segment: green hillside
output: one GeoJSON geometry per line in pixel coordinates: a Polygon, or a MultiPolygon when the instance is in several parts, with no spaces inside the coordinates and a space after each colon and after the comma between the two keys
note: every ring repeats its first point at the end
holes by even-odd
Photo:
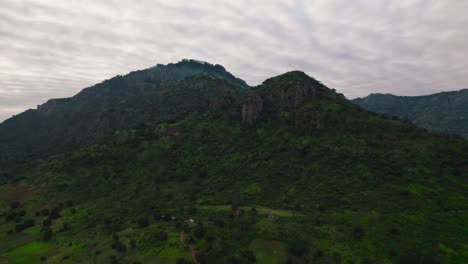
{"type": "Polygon", "coordinates": [[[370,111],[399,117],[413,122],[417,125],[435,131],[453,133],[468,137],[468,89],[457,91],[445,92],[424,96],[398,96],[387,94],[372,94],[366,97],[353,100],[353,102],[370,111]]]}
{"type": "Polygon", "coordinates": [[[434,134],[401,120],[366,111],[302,72],[294,71],[267,80],[257,87],[249,87],[222,69],[222,75],[212,70],[221,67],[185,60],[193,70],[189,73],[174,76],[168,72],[164,80],[143,78],[139,81],[132,80],[133,73],[107,81],[68,99],[63,99],[17,116],[0,125],[0,136],[5,137],[0,144],[2,184],[0,188],[0,204],[3,212],[0,221],[0,257],[14,263],[371,263],[464,263],[468,258],[468,217],[467,210],[468,142],[460,137],[434,134]]]}

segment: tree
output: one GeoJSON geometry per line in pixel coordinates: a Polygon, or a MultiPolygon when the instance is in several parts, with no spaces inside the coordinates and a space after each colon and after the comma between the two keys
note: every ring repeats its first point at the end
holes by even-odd
{"type": "Polygon", "coordinates": [[[47,227],[43,229],[43,239],[44,241],[48,241],[51,240],[53,233],[52,229],[48,227],[47,227]]]}
{"type": "Polygon", "coordinates": [[[194,230],[194,234],[197,238],[201,238],[205,235],[205,231],[204,227],[202,223],[198,223],[198,224],[194,230]]]}
{"type": "Polygon", "coordinates": [[[18,232],[20,232],[25,229],[30,227],[34,226],[34,220],[30,219],[26,219],[28,220],[23,221],[23,223],[20,223],[15,226],[15,230],[18,232]]]}
{"type": "Polygon", "coordinates": [[[147,217],[142,217],[138,219],[137,223],[140,228],[145,228],[149,225],[149,221],[147,217]]]}
{"type": "Polygon", "coordinates": [[[51,225],[52,221],[50,218],[48,218],[44,220],[43,223],[43,227],[47,227],[51,225]]]}
{"type": "Polygon", "coordinates": [[[127,247],[124,243],[119,240],[116,241],[115,240],[112,246],[112,248],[116,250],[117,251],[122,253],[127,251],[127,247]]]}
{"type": "Polygon", "coordinates": [[[256,262],[256,258],[254,254],[251,250],[248,250],[243,253],[243,258],[244,258],[246,263],[254,263],[256,262]]]}
{"type": "Polygon", "coordinates": [[[159,241],[166,241],[168,238],[168,233],[166,231],[162,230],[160,231],[159,231],[155,234],[155,238],[159,241]]]}
{"type": "Polygon", "coordinates": [[[364,227],[360,225],[357,225],[353,227],[352,233],[353,237],[357,240],[361,240],[364,236],[365,232],[364,227]]]}
{"type": "Polygon", "coordinates": [[[176,263],[177,264],[191,264],[192,262],[183,258],[179,258],[176,263]]]}
{"type": "Polygon", "coordinates": [[[133,240],[130,240],[130,244],[131,248],[134,248],[132,249],[136,248],[137,244],[137,241],[135,239],[131,239],[133,240]]]}
{"type": "Polygon", "coordinates": [[[20,202],[16,201],[14,201],[10,203],[10,208],[13,210],[19,208],[20,204],[20,202]]]}
{"type": "Polygon", "coordinates": [[[299,239],[295,239],[289,243],[289,252],[294,255],[297,256],[302,256],[308,253],[309,251],[309,244],[307,241],[299,239]]]}

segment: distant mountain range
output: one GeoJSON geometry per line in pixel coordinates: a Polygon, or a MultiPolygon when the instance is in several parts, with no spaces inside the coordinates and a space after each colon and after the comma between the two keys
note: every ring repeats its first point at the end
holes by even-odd
{"type": "Polygon", "coordinates": [[[352,100],[353,102],[370,111],[399,117],[410,121],[421,127],[435,131],[453,133],[468,137],[468,89],[464,89],[459,91],[443,92],[430,95],[420,96],[398,96],[390,94],[372,94],[366,97],[352,100]]]}
{"type": "Polygon", "coordinates": [[[162,65],[112,78],[85,89],[71,98],[55,99],[0,123],[0,262],[19,263],[165,263],[177,264],[198,263],[294,264],[323,263],[466,263],[467,230],[468,141],[458,136],[430,132],[402,119],[367,111],[302,71],[292,71],[268,79],[252,88],[220,66],[192,60],[185,60],[174,64],[162,65]]]}

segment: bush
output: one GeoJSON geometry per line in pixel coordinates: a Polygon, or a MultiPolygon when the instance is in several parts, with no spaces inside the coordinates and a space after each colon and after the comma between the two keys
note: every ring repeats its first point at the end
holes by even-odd
{"type": "Polygon", "coordinates": [[[51,229],[47,227],[48,228],[43,229],[43,239],[44,241],[48,241],[51,240],[53,233],[52,229],[51,229]]]}
{"type": "Polygon", "coordinates": [[[56,219],[60,217],[60,213],[59,213],[61,209],[57,207],[56,207],[52,209],[50,213],[50,218],[52,219],[56,219]]]}
{"type": "Polygon", "coordinates": [[[294,240],[289,243],[289,247],[288,248],[290,253],[296,256],[302,256],[308,253],[309,251],[309,243],[305,241],[301,240],[294,240]]]}
{"type": "Polygon", "coordinates": [[[136,248],[137,244],[137,241],[135,239],[131,239],[133,240],[130,240],[130,244],[131,248],[134,248],[132,249],[136,248]]]}
{"type": "Polygon", "coordinates": [[[223,220],[219,219],[215,219],[214,222],[215,225],[220,227],[224,227],[225,226],[225,222],[223,220]]]}
{"type": "Polygon", "coordinates": [[[22,232],[21,231],[30,227],[34,226],[34,220],[30,219],[25,220],[23,223],[18,224],[15,226],[15,230],[18,232],[22,232]]]}
{"type": "Polygon", "coordinates": [[[190,209],[189,207],[188,214],[192,215],[195,215],[197,212],[197,208],[195,207],[191,207],[190,209]]]}
{"type": "Polygon", "coordinates": [[[197,251],[196,254],[196,258],[199,263],[207,263],[207,254],[205,252],[201,251],[197,251]]]}
{"type": "Polygon", "coordinates": [[[247,263],[254,263],[256,262],[256,258],[254,254],[251,250],[248,250],[243,253],[243,256],[247,263]]]}
{"type": "Polygon", "coordinates": [[[47,209],[43,209],[42,208],[41,213],[43,216],[48,216],[49,214],[49,210],[47,209]]]}
{"type": "Polygon", "coordinates": [[[20,207],[20,202],[16,201],[14,201],[10,203],[10,207],[12,210],[16,209],[20,207]]]}
{"type": "Polygon", "coordinates": [[[149,225],[149,221],[147,217],[142,217],[138,219],[137,223],[140,228],[145,228],[149,225]]]}
{"type": "Polygon", "coordinates": [[[191,264],[192,262],[183,258],[179,258],[176,263],[177,264],[191,264]]]}
{"type": "Polygon", "coordinates": [[[162,231],[158,231],[155,235],[155,238],[159,241],[166,241],[168,238],[168,233],[166,231],[160,230],[162,231]]]}
{"type": "Polygon", "coordinates": [[[52,221],[50,218],[48,218],[44,220],[43,223],[43,227],[47,227],[51,225],[52,221]]]}
{"type": "Polygon", "coordinates": [[[362,240],[363,236],[364,238],[365,232],[364,227],[361,226],[361,225],[357,225],[353,227],[352,234],[353,238],[357,240],[362,240]]]}
{"type": "Polygon", "coordinates": [[[111,255],[110,258],[110,263],[113,264],[117,264],[118,262],[117,261],[117,257],[115,255],[111,255]]]}
{"type": "Polygon", "coordinates": [[[197,238],[201,238],[205,235],[205,231],[204,226],[200,223],[199,223],[196,228],[195,227],[193,234],[194,232],[194,234],[197,238]]]}
{"type": "Polygon", "coordinates": [[[119,240],[115,241],[114,242],[112,245],[112,248],[116,250],[117,251],[122,253],[127,251],[127,247],[124,243],[119,240]]]}

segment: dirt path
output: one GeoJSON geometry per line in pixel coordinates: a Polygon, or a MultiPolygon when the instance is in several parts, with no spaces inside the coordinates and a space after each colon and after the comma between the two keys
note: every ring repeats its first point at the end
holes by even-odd
{"type": "MultiPolygon", "coordinates": [[[[194,247],[190,244],[189,247],[192,256],[192,260],[194,264],[198,264],[198,262],[196,256],[196,251],[194,247]]],[[[185,232],[183,229],[180,233],[180,241],[185,248],[185,232]]]]}
{"type": "Polygon", "coordinates": [[[189,245],[190,250],[192,255],[192,260],[194,264],[198,264],[198,262],[196,256],[196,251],[192,245],[189,245]]]}
{"type": "Polygon", "coordinates": [[[185,247],[185,232],[183,229],[180,233],[180,241],[185,247]]]}

